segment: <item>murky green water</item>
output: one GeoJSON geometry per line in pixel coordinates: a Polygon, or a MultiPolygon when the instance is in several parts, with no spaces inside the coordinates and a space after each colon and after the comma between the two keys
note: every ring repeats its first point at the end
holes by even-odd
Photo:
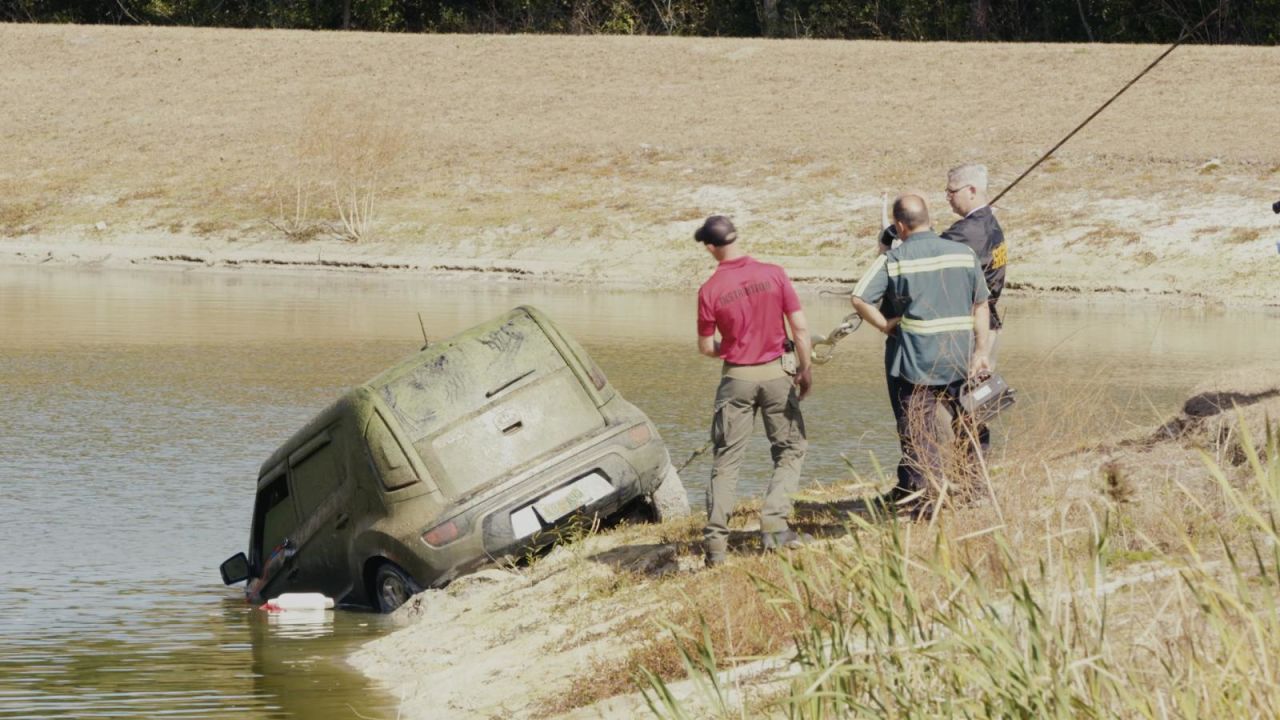
{"type": "MultiPolygon", "coordinates": [[[[352,383],[362,381],[421,344],[418,312],[432,337],[440,338],[521,303],[539,305],[581,339],[618,387],[657,422],[678,463],[703,444],[719,366],[695,354],[692,294],[591,293],[579,290],[540,290],[500,282],[481,287],[413,278],[105,271],[0,267],[0,579],[0,717],[395,717],[395,703],[346,669],[342,658],[359,643],[390,629],[377,615],[339,611],[321,625],[285,624],[247,606],[218,580],[217,563],[246,546],[256,467],[276,445],[352,383]]],[[[1018,442],[1018,421],[1057,422],[1061,408],[1105,404],[1118,427],[1151,424],[1175,408],[1186,390],[1213,371],[1280,355],[1277,314],[1174,310],[1152,305],[1036,303],[1014,298],[1006,301],[1009,326],[1001,352],[1002,371],[1023,396],[1010,422],[1010,443],[1018,442]]],[[[845,459],[866,473],[871,452],[892,464],[897,451],[883,385],[880,338],[865,330],[844,341],[834,362],[817,370],[815,395],[804,404],[812,443],[805,478],[826,482],[848,476],[845,459]]],[[[824,332],[848,311],[841,299],[804,296],[814,329],[824,332]]],[[[758,488],[766,475],[767,446],[760,437],[744,474],[744,492],[758,488]]],[[[697,506],[709,467],[706,457],[693,461],[683,475],[697,506]]]]}

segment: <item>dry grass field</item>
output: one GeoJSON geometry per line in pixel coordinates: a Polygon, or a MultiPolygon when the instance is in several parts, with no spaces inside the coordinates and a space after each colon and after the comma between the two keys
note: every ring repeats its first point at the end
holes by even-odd
{"type": "MultiPolygon", "coordinates": [[[[1012,45],[582,37],[429,36],[236,30],[0,25],[0,261],[145,262],[176,255],[216,265],[274,261],[440,272],[495,269],[552,281],[687,286],[705,271],[705,259],[688,241],[699,219],[713,212],[735,216],[754,254],[784,262],[795,277],[817,281],[854,278],[870,254],[883,192],[921,189],[943,225],[951,221],[942,196],[945,168],[965,160],[985,161],[1000,189],[1160,52],[1151,46],[1012,45]]],[[[1268,207],[1280,194],[1280,48],[1185,47],[1177,51],[1001,202],[1016,287],[1156,292],[1243,302],[1269,302],[1280,224],[1268,207]]]]}

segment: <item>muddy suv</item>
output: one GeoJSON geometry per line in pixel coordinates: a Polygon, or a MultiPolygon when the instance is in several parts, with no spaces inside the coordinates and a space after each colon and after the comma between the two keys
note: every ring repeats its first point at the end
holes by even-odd
{"type": "Polygon", "coordinates": [[[284,444],[260,467],[248,554],[238,553],[221,565],[224,583],[246,582],[247,598],[256,603],[284,592],[319,591],[345,604],[390,611],[422,588],[440,586],[486,563],[519,557],[554,540],[565,522],[584,513],[608,517],[635,501],[651,503],[659,517],[688,513],[688,501],[656,428],[643,413],[624,399],[580,346],[535,308],[520,307],[494,320],[427,347],[343,396],[284,444]]]}

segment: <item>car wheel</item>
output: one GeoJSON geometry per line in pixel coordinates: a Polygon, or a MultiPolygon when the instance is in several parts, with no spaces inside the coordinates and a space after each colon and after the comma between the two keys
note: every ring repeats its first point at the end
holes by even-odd
{"type": "Polygon", "coordinates": [[[379,566],[374,579],[374,596],[379,610],[384,613],[389,613],[395,610],[421,591],[420,587],[408,574],[395,564],[387,562],[379,566]]]}

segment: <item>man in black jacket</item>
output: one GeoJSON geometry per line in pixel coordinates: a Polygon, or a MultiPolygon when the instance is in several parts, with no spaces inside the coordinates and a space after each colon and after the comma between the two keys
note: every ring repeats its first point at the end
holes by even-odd
{"type": "Polygon", "coordinates": [[[952,209],[961,218],[942,234],[942,238],[963,243],[971,248],[979,258],[989,291],[990,325],[993,335],[991,365],[995,364],[995,352],[1002,323],[996,305],[1004,286],[1007,255],[1004,234],[987,201],[988,173],[985,165],[969,163],[958,166],[948,171],[946,195],[952,209]]]}
{"type": "MultiPolygon", "coordinates": [[[[988,360],[991,369],[995,368],[1002,321],[996,306],[1005,283],[1007,249],[1003,232],[988,202],[988,171],[983,164],[966,163],[951,169],[947,176],[946,197],[952,209],[961,218],[942,234],[942,238],[966,244],[978,256],[989,292],[990,339],[988,360]]],[[[986,425],[979,425],[977,431],[981,447],[985,453],[990,446],[990,433],[986,425]]]]}

